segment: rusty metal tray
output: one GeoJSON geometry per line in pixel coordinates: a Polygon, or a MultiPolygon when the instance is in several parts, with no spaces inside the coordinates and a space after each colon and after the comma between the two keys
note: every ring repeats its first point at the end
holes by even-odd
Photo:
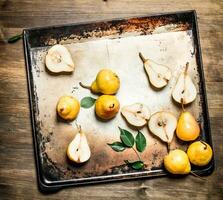
{"type": "MultiPolygon", "coordinates": [[[[25,54],[32,127],[39,188],[43,191],[53,191],[66,186],[121,180],[136,178],[160,176],[167,174],[163,168],[162,163],[163,157],[167,153],[166,146],[150,133],[146,126],[141,130],[147,138],[148,145],[145,151],[141,155],[146,165],[145,169],[139,171],[133,170],[124,164],[123,159],[134,159],[135,155],[130,150],[119,153],[113,151],[106,143],[119,139],[118,125],[132,131],[120,114],[114,119],[106,123],[96,120],[94,113],[94,108],[86,109],[82,108],[77,119],[86,133],[92,152],[92,157],[85,165],[77,167],[68,162],[66,155],[66,147],[76,133],[75,123],[64,123],[58,119],[55,110],[55,106],[59,97],[65,94],[74,94],[79,100],[86,96],[95,96],[88,91],[78,86],[79,81],[90,83],[101,68],[108,67],[112,69],[121,77],[121,87],[117,95],[121,103],[121,106],[136,102],[143,102],[148,105],[152,113],[163,109],[170,110],[179,116],[181,108],[175,104],[171,98],[171,92],[176,79],[186,62],[190,63],[189,72],[197,88],[198,95],[195,101],[186,108],[195,115],[201,126],[201,138],[212,146],[203,70],[196,15],[194,10],[174,13],[162,14],[124,19],[117,19],[109,21],[34,28],[24,30],[24,50],[25,54]],[[64,44],[70,51],[76,66],[74,73],[70,75],[63,74],[55,76],[46,72],[44,62],[45,55],[49,47],[57,43],[64,44]],[[143,52],[146,57],[150,57],[158,62],[171,66],[173,77],[167,86],[159,91],[155,91],[149,84],[141,62],[138,56],[139,51],[143,52]]],[[[214,170],[214,159],[208,165],[202,168],[193,167],[192,170],[199,175],[208,175],[214,170]]],[[[178,147],[185,149],[188,144],[181,142],[174,138],[170,148],[178,147]]]]}

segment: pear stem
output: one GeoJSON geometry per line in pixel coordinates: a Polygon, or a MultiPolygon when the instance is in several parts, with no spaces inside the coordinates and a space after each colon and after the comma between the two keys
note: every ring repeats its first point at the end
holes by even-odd
{"type": "Polygon", "coordinates": [[[133,150],[136,154],[140,161],[141,161],[141,159],[137,151],[132,147],[133,150]]]}
{"type": "Polygon", "coordinates": [[[206,150],[207,148],[207,144],[205,142],[201,141],[200,142],[204,145],[205,145],[204,149],[206,150]]]}
{"type": "Polygon", "coordinates": [[[189,66],[189,62],[187,62],[186,65],[184,73],[186,76],[189,66]]]}
{"type": "Polygon", "coordinates": [[[185,111],[184,102],[183,104],[184,101],[182,97],[181,100],[181,106],[184,113],[185,111]]]}
{"type": "Polygon", "coordinates": [[[191,171],[190,174],[191,174],[196,177],[202,180],[208,180],[206,179],[203,177],[202,177],[191,171]]]}
{"type": "MultiPolygon", "coordinates": [[[[158,63],[155,61],[151,59],[147,59],[143,56],[141,52],[139,52],[139,56],[144,64],[146,62],[149,60],[150,60],[156,64],[159,65],[163,66],[169,69],[170,69],[170,67],[166,65],[158,63]]],[[[153,67],[150,66],[153,71],[157,73],[159,73],[155,71],[153,67]]],[[[170,81],[164,77],[162,78],[165,79],[166,81],[170,81]]]]}
{"type": "Polygon", "coordinates": [[[169,154],[170,150],[170,143],[169,142],[165,143],[167,144],[167,151],[169,154]]]}
{"type": "Polygon", "coordinates": [[[148,59],[144,59],[146,58],[141,54],[143,53],[139,52],[139,56],[144,64],[147,60],[148,59]]]}
{"type": "Polygon", "coordinates": [[[75,120],[75,124],[77,128],[78,132],[81,132],[81,125],[78,125],[76,121],[75,120]]]}
{"type": "Polygon", "coordinates": [[[80,82],[79,81],[79,85],[84,88],[87,89],[91,90],[91,87],[89,86],[87,86],[83,84],[80,82]]]}

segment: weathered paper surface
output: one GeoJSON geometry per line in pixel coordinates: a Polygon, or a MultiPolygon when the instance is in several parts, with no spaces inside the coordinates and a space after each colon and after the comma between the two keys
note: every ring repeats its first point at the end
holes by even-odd
{"type": "MultiPolygon", "coordinates": [[[[196,60],[192,53],[194,49],[191,31],[180,31],[140,36],[130,36],[122,38],[112,39],[103,39],[78,43],[67,44],[66,46],[70,52],[76,67],[74,73],[70,75],[60,75],[56,76],[48,74],[45,69],[44,59],[47,51],[46,47],[32,50],[33,62],[35,59],[34,72],[34,81],[36,85],[36,90],[38,98],[38,104],[39,114],[38,119],[41,123],[41,131],[44,137],[48,139],[45,145],[45,151],[48,157],[61,171],[65,173],[64,178],[94,176],[109,173],[112,167],[123,165],[123,160],[136,160],[137,158],[132,149],[119,153],[115,152],[106,144],[119,140],[119,133],[118,126],[127,129],[136,134],[137,132],[130,129],[120,113],[113,119],[107,122],[102,122],[96,119],[94,112],[94,107],[87,109],[81,109],[76,122],[81,125],[83,130],[86,134],[89,142],[92,153],[91,160],[81,167],[75,167],[67,163],[66,152],[66,148],[75,135],[76,129],[74,122],[67,124],[57,119],[56,111],[56,104],[60,96],[65,95],[73,95],[80,100],[86,96],[91,96],[97,98],[97,96],[92,94],[87,90],[80,87],[78,83],[90,84],[95,78],[98,71],[103,68],[110,68],[120,76],[121,86],[117,94],[121,106],[132,104],[138,102],[146,104],[150,109],[152,113],[162,110],[172,111],[178,118],[180,111],[180,106],[175,104],[172,99],[171,93],[176,82],[179,74],[184,69],[186,62],[190,62],[189,72],[198,90],[199,77],[197,74],[196,60]],[[169,66],[172,72],[172,77],[167,86],[161,90],[157,91],[151,87],[139,56],[140,51],[145,57],[153,60],[161,64],[169,66]],[[73,87],[78,87],[74,92],[73,87]]],[[[147,139],[147,146],[145,151],[141,155],[148,169],[160,166],[167,151],[166,145],[150,133],[146,126],[141,130],[147,139]]],[[[199,115],[199,94],[197,98],[187,109],[193,113],[198,119],[199,115]]],[[[170,148],[178,146],[185,148],[174,139],[170,148]]],[[[116,171],[115,173],[124,173],[116,171]]]]}

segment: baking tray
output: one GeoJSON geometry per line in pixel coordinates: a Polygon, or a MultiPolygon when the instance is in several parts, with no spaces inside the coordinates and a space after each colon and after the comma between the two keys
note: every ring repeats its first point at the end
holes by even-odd
{"type": "MultiPolygon", "coordinates": [[[[24,34],[24,48],[26,64],[32,127],[38,182],[41,191],[54,191],[67,186],[147,177],[162,176],[167,174],[162,165],[162,161],[167,152],[165,144],[151,134],[146,126],[141,130],[147,138],[148,146],[141,156],[146,165],[145,169],[138,171],[132,169],[125,165],[123,159],[135,159],[134,152],[126,151],[119,153],[113,151],[107,144],[119,139],[118,126],[134,132],[126,123],[120,113],[112,120],[106,123],[97,120],[94,114],[94,109],[81,109],[77,121],[86,133],[92,153],[91,159],[85,165],[77,167],[71,164],[66,157],[66,147],[73,138],[77,130],[74,123],[65,123],[58,118],[55,111],[55,106],[59,97],[65,94],[76,96],[79,100],[86,96],[97,97],[88,91],[78,86],[78,82],[91,83],[100,69],[106,67],[110,68],[120,76],[121,82],[121,87],[117,95],[122,106],[137,102],[144,102],[150,109],[152,113],[162,110],[169,110],[180,116],[180,107],[174,103],[171,97],[171,91],[179,74],[186,62],[190,63],[189,72],[197,88],[198,94],[195,101],[185,108],[192,112],[201,125],[201,134],[200,138],[212,145],[203,69],[196,14],[195,10],[179,12],[123,19],[117,19],[109,21],[73,24],[25,29],[24,34]],[[63,44],[69,49],[76,66],[74,73],[70,75],[63,74],[55,76],[45,71],[44,58],[49,47],[58,43],[63,44]],[[156,91],[150,86],[141,61],[138,56],[140,50],[145,56],[172,67],[173,77],[167,86],[160,91],[156,91]]],[[[193,166],[192,171],[199,175],[208,175],[214,170],[214,158],[206,167],[198,168],[193,166]]],[[[175,136],[171,145],[172,150],[177,147],[186,149],[188,144],[180,141],[175,136]]]]}

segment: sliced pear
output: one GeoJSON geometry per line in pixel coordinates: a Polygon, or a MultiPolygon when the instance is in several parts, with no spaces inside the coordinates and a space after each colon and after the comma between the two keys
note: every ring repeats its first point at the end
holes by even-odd
{"type": "Polygon", "coordinates": [[[58,44],[57,44],[53,46],[48,50],[45,61],[47,69],[52,72],[54,73],[67,72],[71,72],[75,69],[74,64],[71,55],[67,48],[62,45],[58,44]]]}
{"type": "Polygon", "coordinates": [[[150,111],[147,106],[141,103],[134,103],[134,104],[126,106],[123,107],[121,111],[122,115],[124,116],[128,123],[136,127],[141,127],[145,125],[149,119],[150,117],[150,111]]]}
{"type": "Polygon", "coordinates": [[[81,129],[76,135],[72,141],[69,145],[67,149],[67,155],[70,160],[76,163],[83,163],[90,159],[91,154],[90,147],[89,147],[87,139],[85,134],[84,134],[81,129]]]}
{"type": "Polygon", "coordinates": [[[170,80],[172,74],[170,69],[167,67],[163,65],[157,63],[149,59],[145,59],[141,53],[139,53],[139,55],[142,61],[143,61],[144,67],[149,78],[150,82],[154,87],[158,88],[162,88],[167,85],[169,80],[170,80]]]}
{"type": "Polygon", "coordinates": [[[173,138],[174,132],[177,126],[177,120],[175,116],[170,112],[165,111],[161,111],[153,114],[150,118],[149,123],[148,121],[148,126],[150,130],[153,134],[157,136],[163,141],[170,144],[173,138]]]}
{"type": "Polygon", "coordinates": [[[185,71],[181,73],[173,90],[172,95],[173,99],[177,102],[179,103],[188,104],[192,102],[196,99],[197,91],[195,86],[187,72],[188,71],[189,63],[187,63],[186,66],[185,71]]]}

